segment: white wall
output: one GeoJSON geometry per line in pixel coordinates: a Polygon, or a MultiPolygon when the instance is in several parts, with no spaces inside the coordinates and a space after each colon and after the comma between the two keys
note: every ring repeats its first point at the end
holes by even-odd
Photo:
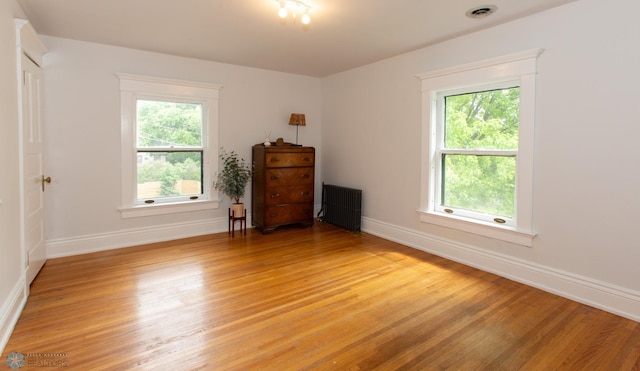
{"type": "MultiPolygon", "coordinates": [[[[120,203],[120,109],[118,72],[221,84],[219,110],[219,145],[228,150],[235,150],[247,160],[251,161],[251,145],[264,142],[265,134],[270,132],[272,141],[281,136],[289,142],[295,142],[295,126],[288,126],[290,112],[306,113],[307,126],[300,128],[299,143],[316,147],[320,156],[321,79],[166,55],[50,37],[41,37],[49,51],[44,60],[44,111],[46,130],[47,173],[52,177],[47,207],[49,256],[58,256],[99,249],[132,245],[142,242],[167,239],[196,234],[226,231],[229,200],[222,195],[224,202],[218,210],[126,219],[122,219],[118,210],[120,203]]],[[[317,183],[320,184],[320,163],[317,165],[317,183]]],[[[251,204],[249,188],[244,203],[251,204]]]]}
{"type": "Polygon", "coordinates": [[[13,1],[0,1],[0,8],[0,160],[0,316],[0,355],[5,345],[11,330],[17,318],[19,307],[23,304],[24,296],[24,282],[20,243],[20,212],[18,125],[18,93],[16,63],[16,46],[13,1]]]}
{"type": "Polygon", "coordinates": [[[640,241],[638,237],[640,201],[640,105],[638,101],[640,94],[640,25],[635,17],[640,11],[640,2],[633,0],[582,0],[549,11],[336,75],[324,79],[322,140],[324,181],[363,189],[364,230],[485,269],[636,319],[640,319],[640,241]],[[532,249],[420,223],[416,211],[420,201],[421,95],[417,74],[534,48],[545,48],[540,58],[537,90],[534,219],[537,235],[532,249]]]}

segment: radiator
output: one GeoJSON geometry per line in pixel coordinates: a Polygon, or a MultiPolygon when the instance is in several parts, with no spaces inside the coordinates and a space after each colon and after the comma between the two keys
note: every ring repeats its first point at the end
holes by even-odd
{"type": "Polygon", "coordinates": [[[322,191],[322,202],[321,209],[318,215],[322,221],[339,226],[354,232],[360,232],[361,224],[361,209],[362,191],[357,189],[325,184],[323,182],[322,191]]]}

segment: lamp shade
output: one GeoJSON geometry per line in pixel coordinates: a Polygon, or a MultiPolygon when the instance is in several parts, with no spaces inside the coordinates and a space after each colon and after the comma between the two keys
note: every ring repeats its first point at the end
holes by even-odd
{"type": "Polygon", "coordinates": [[[290,125],[302,126],[306,126],[305,114],[296,113],[292,113],[290,117],[289,124],[290,125]]]}

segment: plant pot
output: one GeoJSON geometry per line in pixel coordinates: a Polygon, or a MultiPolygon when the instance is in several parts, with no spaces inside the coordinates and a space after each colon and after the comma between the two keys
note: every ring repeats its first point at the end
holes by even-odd
{"type": "Polygon", "coordinates": [[[231,214],[235,217],[242,217],[244,213],[244,204],[242,203],[233,203],[232,206],[232,210],[233,214],[231,214]]]}

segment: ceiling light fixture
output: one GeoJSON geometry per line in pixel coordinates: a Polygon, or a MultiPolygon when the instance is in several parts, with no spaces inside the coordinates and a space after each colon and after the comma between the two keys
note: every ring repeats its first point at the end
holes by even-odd
{"type": "Polygon", "coordinates": [[[284,19],[291,13],[293,19],[297,18],[297,14],[302,14],[301,18],[301,22],[306,25],[310,23],[310,17],[309,13],[311,9],[311,6],[299,0],[276,0],[280,8],[278,12],[279,17],[284,19]]]}

